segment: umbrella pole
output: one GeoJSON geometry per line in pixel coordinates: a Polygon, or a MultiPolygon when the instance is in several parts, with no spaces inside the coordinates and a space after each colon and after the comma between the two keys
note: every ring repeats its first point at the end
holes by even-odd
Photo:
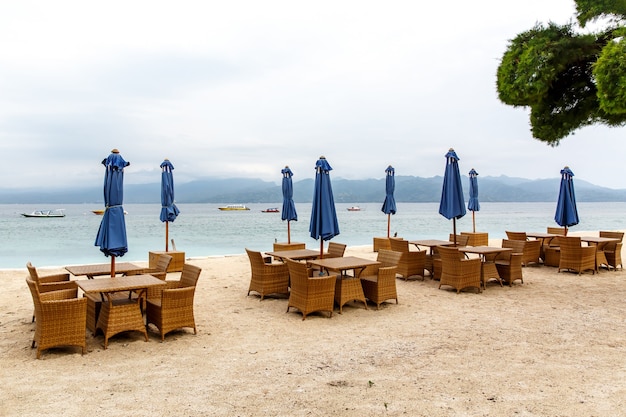
{"type": "Polygon", "coordinates": [[[320,259],[323,259],[323,255],[324,243],[323,239],[320,239],[320,259]]]}
{"type": "Polygon", "coordinates": [[[457,246],[457,242],[456,225],[456,218],[453,218],[453,228],[454,240],[453,240],[455,248],[457,246]]]}
{"type": "Polygon", "coordinates": [[[115,256],[111,256],[111,276],[112,278],[115,277],[116,273],[115,272],[115,256]]]}
{"type": "Polygon", "coordinates": [[[165,223],[165,251],[168,252],[169,228],[169,223],[167,220],[165,223]]]}
{"type": "Polygon", "coordinates": [[[475,226],[475,211],[472,211],[472,215],[473,229],[473,233],[477,232],[476,231],[475,226]]]}
{"type": "Polygon", "coordinates": [[[288,244],[290,244],[290,220],[288,220],[288,244]]]}
{"type": "Polygon", "coordinates": [[[387,238],[391,237],[390,236],[390,218],[391,214],[388,214],[388,221],[387,234],[387,238]]]}

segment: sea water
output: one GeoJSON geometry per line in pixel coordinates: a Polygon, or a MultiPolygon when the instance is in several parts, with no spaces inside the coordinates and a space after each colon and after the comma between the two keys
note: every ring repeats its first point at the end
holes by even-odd
{"type": "MultiPolygon", "coordinates": [[[[91,210],[103,208],[95,205],[67,204],[62,206],[46,207],[30,205],[0,205],[0,268],[22,269],[29,260],[36,266],[60,266],[93,263],[106,263],[110,261],[94,244],[102,216],[93,214],[91,210]],[[36,209],[64,208],[65,218],[24,218],[20,213],[29,213],[36,209]]],[[[204,257],[245,253],[245,248],[262,251],[270,251],[274,242],[287,242],[287,222],[281,220],[281,213],[262,213],[268,206],[281,208],[282,202],[272,204],[249,204],[250,211],[220,211],[217,204],[178,204],[181,213],[176,220],[168,225],[170,239],[174,239],[177,250],[185,252],[186,257],[204,257]]],[[[481,209],[474,215],[477,232],[487,232],[490,238],[498,239],[506,237],[505,230],[545,232],[547,226],[559,227],[554,221],[555,203],[499,203],[481,202],[481,209]]],[[[160,204],[130,204],[124,205],[129,251],[117,261],[147,261],[149,251],[164,251],[166,242],[166,225],[159,220],[160,204]]],[[[397,203],[397,213],[390,218],[390,232],[406,239],[447,239],[453,228],[453,222],[438,214],[439,203],[397,203]]],[[[360,204],[361,211],[347,211],[353,204],[336,204],[340,234],[332,240],[349,245],[372,245],[372,238],[386,236],[388,216],[381,211],[382,202],[360,204]]],[[[626,203],[578,203],[580,222],[571,231],[626,230],[626,203]]],[[[308,248],[319,249],[320,243],[309,236],[311,204],[296,204],[299,220],[290,222],[291,242],[304,242],[308,248]]],[[[456,221],[457,233],[473,231],[472,212],[468,211],[464,217],[456,221]]],[[[169,249],[174,249],[170,240],[169,249]]]]}

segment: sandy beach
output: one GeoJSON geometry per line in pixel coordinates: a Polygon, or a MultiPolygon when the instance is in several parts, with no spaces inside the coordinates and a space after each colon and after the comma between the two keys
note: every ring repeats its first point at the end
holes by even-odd
{"type": "MultiPolygon", "coordinates": [[[[620,415],[626,407],[626,272],[619,270],[595,274],[557,273],[556,267],[530,266],[524,268],[524,283],[501,287],[494,281],[480,295],[471,290],[458,294],[450,288],[439,289],[437,280],[397,280],[399,304],[385,303],[378,312],[371,303],[366,311],[362,303],[348,303],[341,314],[313,314],[304,321],[296,309],[286,313],[287,299],[247,296],[250,274],[248,258],[244,255],[187,260],[203,268],[196,292],[195,309],[198,335],[187,329],[168,334],[163,344],[153,328],[147,343],[137,331],[114,336],[104,351],[102,336],[87,335],[87,353],[83,356],[78,348],[57,348],[44,351],[40,361],[30,346],[35,326],[31,321],[33,303],[25,282],[26,269],[0,272],[0,349],[1,365],[0,416],[86,415],[134,416],[599,416],[620,415]]],[[[346,254],[376,259],[371,246],[348,247],[346,254]]],[[[41,272],[62,272],[62,268],[40,268],[41,272]]]]}

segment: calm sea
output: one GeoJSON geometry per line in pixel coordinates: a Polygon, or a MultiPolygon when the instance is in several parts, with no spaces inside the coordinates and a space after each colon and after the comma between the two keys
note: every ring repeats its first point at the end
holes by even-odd
{"type": "MultiPolygon", "coordinates": [[[[28,205],[0,205],[0,268],[23,268],[29,259],[35,266],[61,266],[73,264],[110,262],[94,244],[101,217],[93,214],[91,210],[101,208],[95,205],[68,204],[63,206],[47,207],[28,205]],[[65,208],[66,218],[24,218],[19,213],[52,208],[65,208]]],[[[280,213],[261,213],[271,205],[250,204],[251,211],[220,211],[217,204],[179,204],[181,213],[177,220],[169,225],[169,238],[174,239],[177,249],[185,252],[187,257],[202,257],[245,253],[244,247],[262,251],[271,250],[273,242],[287,242],[287,222],[280,221],[280,213]]],[[[481,210],[475,214],[477,232],[488,232],[490,238],[504,238],[505,230],[524,231],[545,231],[547,226],[557,226],[553,220],[556,203],[481,203],[481,210]]],[[[129,252],[118,261],[148,261],[148,251],[165,250],[165,225],[159,221],[160,205],[154,204],[125,204],[129,252]]],[[[391,217],[391,233],[409,239],[446,238],[452,231],[452,222],[438,214],[438,203],[398,203],[398,213],[391,217]]],[[[387,236],[387,215],[381,212],[382,203],[360,204],[362,210],[358,212],[346,211],[352,204],[336,204],[341,234],[333,240],[350,245],[371,245],[374,236],[387,236]]],[[[580,224],[571,228],[571,231],[626,230],[626,203],[578,203],[580,224]]],[[[304,243],[310,248],[319,248],[319,242],[309,237],[310,204],[296,204],[299,221],[291,221],[291,241],[304,243]]],[[[457,232],[472,231],[472,213],[468,211],[467,215],[457,221],[457,232]]],[[[272,205],[281,208],[281,202],[272,205]]]]}

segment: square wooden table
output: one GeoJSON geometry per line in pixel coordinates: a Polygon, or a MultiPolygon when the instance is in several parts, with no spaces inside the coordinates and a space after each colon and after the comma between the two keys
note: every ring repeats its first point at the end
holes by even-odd
{"type": "MultiPolygon", "coordinates": [[[[87,276],[88,279],[92,279],[96,276],[110,275],[111,271],[111,263],[105,263],[103,264],[77,265],[71,266],[66,266],[65,269],[71,274],[75,276],[87,276]]],[[[146,268],[127,262],[115,263],[115,274],[133,274],[140,273],[146,268]]]]}
{"type": "Polygon", "coordinates": [[[286,259],[299,260],[305,260],[316,259],[320,254],[320,250],[304,249],[295,249],[293,250],[285,250],[269,252],[266,252],[266,256],[267,255],[277,258],[283,261],[286,259]]]}
{"type": "Polygon", "coordinates": [[[89,299],[92,305],[96,306],[95,311],[90,311],[88,302],[88,316],[92,313],[98,315],[90,319],[96,323],[93,330],[94,335],[97,329],[101,329],[105,335],[104,348],[108,348],[108,339],[118,333],[125,331],[138,331],[144,334],[145,340],[149,341],[141,309],[142,300],[148,288],[166,285],[164,281],[150,275],[136,275],[85,280],[76,280],[77,284],[89,299]],[[133,290],[139,295],[136,299],[125,294],[121,298],[114,295],[121,292],[125,293],[133,290]],[[102,308],[96,308],[99,303],[102,308]]]}
{"type": "Polygon", "coordinates": [[[357,300],[362,301],[367,309],[367,304],[359,276],[367,266],[376,265],[380,265],[380,262],[372,260],[349,256],[351,257],[342,257],[318,259],[306,261],[310,264],[318,266],[327,272],[334,271],[341,273],[337,277],[335,288],[335,301],[339,306],[339,312],[341,315],[343,306],[347,301],[357,300]],[[353,276],[347,275],[348,270],[354,270],[353,276]]]}
{"type": "Polygon", "coordinates": [[[495,279],[503,286],[502,280],[499,275],[495,264],[495,260],[499,254],[512,251],[512,248],[508,248],[484,246],[469,246],[465,247],[458,247],[459,252],[478,254],[481,259],[481,282],[485,290],[486,288],[486,282],[490,279],[495,279]]]}

